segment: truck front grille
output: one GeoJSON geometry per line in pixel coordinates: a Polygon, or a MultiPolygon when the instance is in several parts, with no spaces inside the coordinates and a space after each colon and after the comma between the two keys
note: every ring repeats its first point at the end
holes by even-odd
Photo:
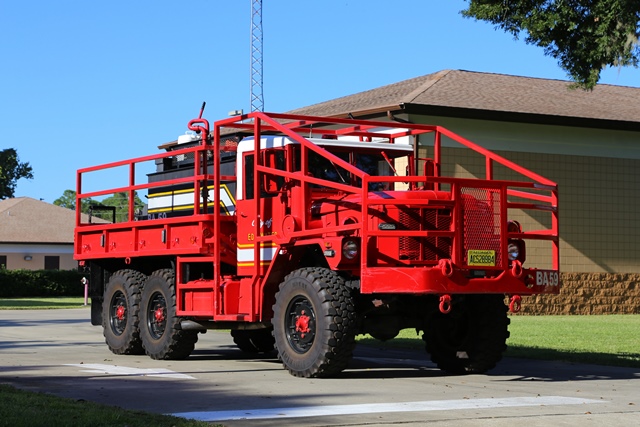
{"type": "MultiPolygon", "coordinates": [[[[400,259],[412,261],[431,261],[436,262],[441,259],[451,258],[451,251],[452,245],[451,238],[447,237],[411,237],[400,237],[399,246],[399,251],[400,259]]],[[[405,209],[401,209],[399,219],[401,229],[415,231],[448,231],[450,228],[452,215],[450,210],[446,209],[409,208],[405,209]]]]}

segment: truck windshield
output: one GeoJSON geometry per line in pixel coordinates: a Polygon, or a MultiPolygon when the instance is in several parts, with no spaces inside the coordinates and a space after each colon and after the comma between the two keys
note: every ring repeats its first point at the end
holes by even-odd
{"type": "MultiPolygon", "coordinates": [[[[359,186],[361,185],[361,180],[358,176],[353,176],[346,170],[333,162],[329,159],[309,150],[308,161],[308,171],[314,177],[338,183],[359,186]]],[[[356,166],[359,169],[372,176],[389,176],[394,175],[388,163],[380,153],[338,152],[332,153],[346,162],[356,166]]],[[[300,171],[300,152],[297,148],[295,159],[296,169],[300,171]]],[[[368,186],[370,191],[380,190],[380,183],[372,183],[368,186]]],[[[314,185],[314,187],[323,187],[318,185],[314,185]]]]}

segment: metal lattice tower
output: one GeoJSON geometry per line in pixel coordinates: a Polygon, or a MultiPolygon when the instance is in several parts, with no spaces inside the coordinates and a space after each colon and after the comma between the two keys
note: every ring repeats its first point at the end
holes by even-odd
{"type": "Polygon", "coordinates": [[[262,21],[262,0],[251,0],[252,4],[251,17],[251,111],[264,111],[263,88],[263,59],[262,46],[263,42],[262,21]]]}

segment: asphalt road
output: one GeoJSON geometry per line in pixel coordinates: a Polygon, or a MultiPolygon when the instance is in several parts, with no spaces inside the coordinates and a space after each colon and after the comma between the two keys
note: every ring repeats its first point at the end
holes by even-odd
{"type": "Polygon", "coordinates": [[[132,409],[169,414],[221,423],[227,426],[409,426],[435,425],[440,426],[543,426],[623,426],[640,425],[640,369],[618,368],[516,359],[506,359],[488,375],[448,376],[436,369],[423,352],[382,350],[360,346],[349,368],[335,379],[301,379],[290,376],[275,359],[249,357],[236,349],[228,333],[213,331],[201,336],[192,357],[184,361],[156,361],[144,356],[115,356],[104,345],[101,328],[89,325],[89,309],[65,310],[0,311],[0,381],[23,389],[50,393],[64,397],[87,400],[132,409]]]}

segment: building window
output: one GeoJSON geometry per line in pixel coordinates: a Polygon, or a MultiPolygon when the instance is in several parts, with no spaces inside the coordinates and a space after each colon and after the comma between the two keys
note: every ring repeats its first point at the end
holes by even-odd
{"type": "Polygon", "coordinates": [[[0,255],[0,269],[8,267],[7,266],[7,256],[4,255],[0,255]]]}
{"type": "Polygon", "coordinates": [[[45,270],[59,270],[60,264],[60,257],[58,256],[45,256],[45,270]]]}

